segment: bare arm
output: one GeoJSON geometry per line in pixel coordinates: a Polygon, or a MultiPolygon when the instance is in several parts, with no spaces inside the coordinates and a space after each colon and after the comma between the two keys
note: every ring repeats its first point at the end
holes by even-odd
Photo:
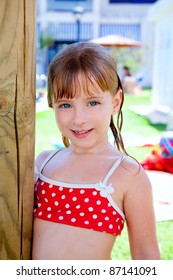
{"type": "Polygon", "coordinates": [[[156,232],[156,225],[154,212],[153,205],[152,188],[149,180],[144,170],[141,167],[139,171],[136,175],[129,175],[128,186],[126,190],[124,205],[129,237],[130,247],[132,259],[141,260],[156,260],[160,259],[160,255],[157,241],[156,232]]]}

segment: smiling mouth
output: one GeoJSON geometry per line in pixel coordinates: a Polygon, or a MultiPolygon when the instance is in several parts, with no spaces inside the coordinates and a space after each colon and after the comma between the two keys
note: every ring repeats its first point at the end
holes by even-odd
{"type": "Polygon", "coordinates": [[[82,135],[80,136],[85,135],[86,135],[93,130],[91,129],[87,130],[79,130],[81,131],[77,130],[72,130],[73,133],[77,135],[82,135]]]}
{"type": "Polygon", "coordinates": [[[84,134],[88,132],[90,130],[86,130],[82,131],[75,131],[76,134],[84,134]]]}

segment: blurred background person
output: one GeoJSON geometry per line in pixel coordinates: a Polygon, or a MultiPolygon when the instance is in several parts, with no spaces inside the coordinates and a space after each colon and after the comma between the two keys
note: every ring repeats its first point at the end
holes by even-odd
{"type": "Polygon", "coordinates": [[[128,66],[123,66],[123,70],[122,83],[125,93],[134,94],[141,94],[141,88],[138,84],[138,82],[135,76],[133,75],[132,74],[128,66]]]}

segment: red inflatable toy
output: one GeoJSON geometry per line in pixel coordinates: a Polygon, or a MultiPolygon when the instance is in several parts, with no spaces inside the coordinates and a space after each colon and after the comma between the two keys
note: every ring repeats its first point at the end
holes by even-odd
{"type": "Polygon", "coordinates": [[[171,173],[173,173],[173,132],[168,132],[164,133],[160,140],[159,144],[155,146],[151,152],[141,163],[144,169],[149,170],[154,170],[163,171],[171,173]]]}

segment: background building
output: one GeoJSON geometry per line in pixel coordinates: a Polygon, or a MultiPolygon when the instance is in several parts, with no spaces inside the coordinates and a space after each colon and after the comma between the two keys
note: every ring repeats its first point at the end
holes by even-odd
{"type": "Polygon", "coordinates": [[[154,4],[153,6],[149,11],[149,19],[154,23],[155,31],[154,29],[155,35],[155,39],[153,47],[153,53],[154,51],[153,60],[153,104],[156,109],[161,111],[169,116],[169,120],[171,129],[173,130],[173,0],[161,0],[154,4]]]}
{"type": "Polygon", "coordinates": [[[140,41],[142,44],[142,52],[139,72],[141,72],[143,76],[143,87],[150,87],[152,81],[151,77],[152,71],[152,66],[153,24],[147,18],[148,11],[151,6],[157,0],[145,0],[141,1],[135,0],[128,1],[124,0],[87,0],[75,1],[71,0],[67,1],[51,0],[37,0],[37,74],[47,74],[47,67],[52,58],[57,52],[60,49],[66,45],[78,41],[84,41],[111,34],[118,34],[140,41]]]}

